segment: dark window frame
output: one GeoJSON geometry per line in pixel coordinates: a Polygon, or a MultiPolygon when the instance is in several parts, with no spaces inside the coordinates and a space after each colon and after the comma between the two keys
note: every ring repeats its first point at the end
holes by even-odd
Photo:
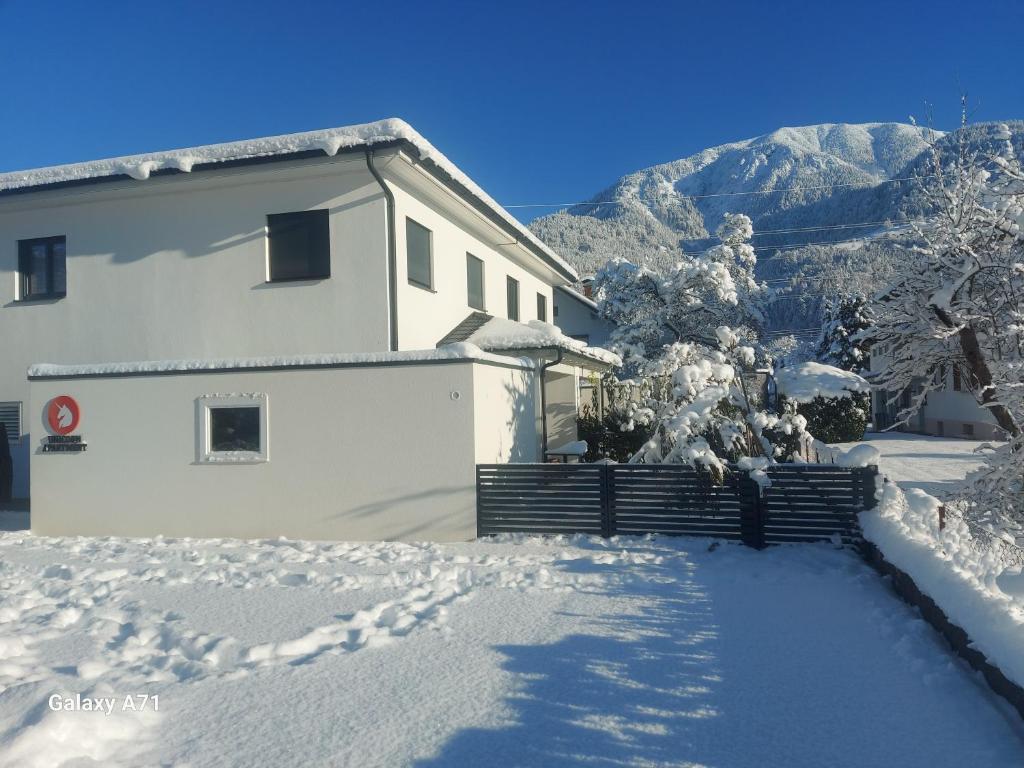
{"type": "Polygon", "coordinates": [[[486,267],[483,260],[468,252],[466,253],[467,261],[467,305],[471,308],[481,311],[486,311],[486,267]],[[473,303],[473,297],[470,274],[470,265],[475,262],[479,264],[480,284],[480,301],[479,305],[473,303]]]}
{"type": "Polygon", "coordinates": [[[413,286],[431,292],[436,292],[434,286],[435,280],[433,238],[433,231],[407,215],[406,220],[406,262],[407,282],[413,286]],[[409,232],[411,226],[417,227],[425,232],[427,236],[427,255],[428,261],[429,283],[425,284],[413,278],[410,268],[411,253],[409,232]]]}
{"type": "Polygon", "coordinates": [[[546,294],[539,292],[537,294],[537,320],[544,322],[548,322],[548,303],[546,294]]]}
{"type": "Polygon", "coordinates": [[[18,240],[18,266],[19,288],[18,300],[27,302],[53,300],[65,298],[67,294],[67,244],[65,235],[43,237],[18,240]],[[32,263],[32,247],[41,244],[46,245],[46,283],[49,289],[46,293],[31,293],[32,263]],[[55,266],[54,246],[58,244],[64,245],[64,266],[65,284],[63,292],[54,290],[55,277],[56,273],[55,266]]]}
{"type": "Polygon", "coordinates": [[[266,214],[267,252],[267,282],[274,283],[304,282],[325,280],[331,278],[331,263],[332,259],[330,231],[330,217],[328,209],[313,209],[311,210],[266,214]],[[288,218],[294,221],[305,219],[310,222],[309,227],[327,228],[325,232],[318,233],[324,240],[325,253],[311,254],[311,262],[315,259],[324,269],[316,270],[311,267],[308,273],[301,275],[275,276],[274,263],[274,234],[275,224],[286,226],[288,218]]]}
{"type": "Polygon", "coordinates": [[[519,321],[520,317],[520,282],[511,276],[507,276],[506,283],[506,312],[508,319],[512,320],[519,321]],[[514,303],[513,300],[513,293],[514,295],[514,303]]]}

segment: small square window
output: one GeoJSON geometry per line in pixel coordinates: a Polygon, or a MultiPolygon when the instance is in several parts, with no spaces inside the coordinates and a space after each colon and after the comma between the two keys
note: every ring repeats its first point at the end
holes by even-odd
{"type": "Polygon", "coordinates": [[[56,236],[19,241],[19,299],[28,301],[33,300],[63,298],[66,294],[66,236],[56,236]]]}
{"type": "Polygon", "coordinates": [[[432,235],[431,231],[411,219],[406,218],[407,271],[409,283],[429,290],[433,290],[432,247],[432,235]]]}
{"type": "Polygon", "coordinates": [[[519,282],[510,276],[507,279],[507,317],[512,320],[519,320],[520,316],[519,307],[519,282]]]}
{"type": "Polygon", "coordinates": [[[267,215],[267,224],[269,260],[269,280],[273,282],[282,281],[326,279],[330,277],[330,236],[329,213],[325,208],[317,210],[267,215]]]}
{"type": "Polygon", "coordinates": [[[267,396],[262,394],[240,395],[211,395],[200,397],[197,401],[199,432],[197,436],[198,460],[202,463],[255,463],[269,461],[268,438],[267,396]]]}
{"type": "Polygon", "coordinates": [[[259,405],[253,406],[235,406],[211,407],[210,412],[210,452],[230,452],[239,451],[258,452],[260,448],[260,412],[259,405]]]}
{"type": "Polygon", "coordinates": [[[537,319],[544,322],[547,322],[547,296],[541,293],[537,293],[537,319]]]}
{"type": "Polygon", "coordinates": [[[485,309],[484,271],[484,265],[481,259],[467,253],[467,299],[469,307],[482,311],[485,309]]]}

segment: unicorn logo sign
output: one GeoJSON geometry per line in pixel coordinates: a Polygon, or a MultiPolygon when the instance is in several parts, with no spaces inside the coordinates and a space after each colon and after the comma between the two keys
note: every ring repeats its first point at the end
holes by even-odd
{"type": "Polygon", "coordinates": [[[52,433],[56,435],[67,435],[75,430],[79,422],[80,413],[78,403],[68,395],[61,395],[52,399],[47,406],[47,423],[52,433]]]}

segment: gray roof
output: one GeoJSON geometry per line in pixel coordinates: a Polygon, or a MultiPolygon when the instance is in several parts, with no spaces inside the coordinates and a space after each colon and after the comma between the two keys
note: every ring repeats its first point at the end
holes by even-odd
{"type": "Polygon", "coordinates": [[[447,344],[466,342],[469,338],[492,318],[492,316],[484,312],[475,311],[457,325],[450,331],[435,346],[440,347],[447,344]]]}

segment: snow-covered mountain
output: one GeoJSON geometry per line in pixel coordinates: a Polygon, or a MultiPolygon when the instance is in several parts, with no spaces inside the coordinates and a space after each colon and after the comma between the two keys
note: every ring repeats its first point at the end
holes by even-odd
{"type": "MultiPolygon", "coordinates": [[[[531,227],[556,250],[586,272],[592,272],[611,256],[659,260],[679,248],[698,248],[706,243],[726,212],[742,212],[752,217],[756,230],[848,225],[893,218],[880,208],[892,200],[862,194],[896,177],[926,149],[925,129],[901,123],[831,124],[779,129],[767,135],[710,148],[691,156],[629,174],[592,198],[590,202],[536,220],[531,227]]],[[[760,247],[850,238],[851,231],[819,230],[803,233],[764,233],[754,243],[760,247]]]]}
{"type": "MultiPolygon", "coordinates": [[[[909,233],[909,221],[927,215],[918,182],[904,179],[930,173],[929,130],[902,123],[830,124],[780,129],[763,136],[713,147],[691,156],[629,174],[585,203],[533,221],[532,230],[587,276],[613,256],[653,265],[675,263],[681,251],[697,252],[715,243],[713,235],[725,212],[742,212],[753,218],[759,277],[770,281],[778,296],[765,309],[769,330],[812,329],[820,325],[824,298],[845,292],[872,292],[885,285],[901,252],[894,239],[909,233]]],[[[977,124],[964,129],[968,146],[990,153],[996,149],[997,124],[977,124]]],[[[954,151],[960,132],[930,134],[941,153],[954,151]]],[[[1019,152],[1024,152],[1024,122],[1009,122],[1019,152]]]]}

